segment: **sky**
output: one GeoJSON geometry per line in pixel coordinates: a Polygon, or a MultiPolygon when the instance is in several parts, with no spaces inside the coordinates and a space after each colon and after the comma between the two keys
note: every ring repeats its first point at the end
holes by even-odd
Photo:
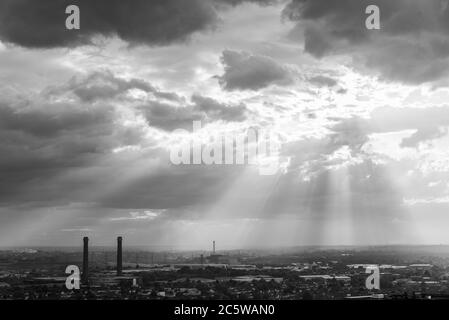
{"type": "Polygon", "coordinates": [[[447,0],[337,0],[151,0],[70,0],[0,0],[0,246],[77,246],[86,235],[93,245],[114,245],[117,236],[123,236],[125,245],[161,246],[176,249],[209,249],[214,239],[219,249],[311,245],[449,244],[449,80],[449,9],[447,0]],[[275,157],[281,168],[273,175],[260,175],[258,165],[175,165],[170,162],[170,151],[187,139],[205,139],[217,133],[240,134],[254,127],[276,134],[281,146],[275,157]],[[80,8],[80,30],[65,29],[65,7],[72,3],[80,8]],[[373,3],[380,8],[380,30],[367,30],[365,8],[373,3]],[[193,121],[201,121],[201,130],[193,130],[193,121]]]}

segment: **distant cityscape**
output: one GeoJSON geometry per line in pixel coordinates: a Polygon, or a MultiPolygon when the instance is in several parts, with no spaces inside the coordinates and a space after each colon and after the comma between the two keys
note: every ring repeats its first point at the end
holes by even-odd
{"type": "Polygon", "coordinates": [[[0,298],[23,300],[87,299],[92,300],[125,299],[236,299],[291,300],[336,299],[449,299],[449,246],[396,246],[362,247],[303,247],[272,250],[237,250],[217,251],[215,240],[210,251],[167,251],[157,252],[146,250],[127,249],[123,237],[117,237],[117,248],[89,248],[89,239],[85,236],[82,249],[41,249],[19,248],[0,251],[0,298]],[[65,269],[69,265],[79,266],[81,271],[81,286],[79,290],[67,289],[65,269]],[[366,268],[375,264],[380,269],[380,289],[368,290],[365,285],[366,268]]]}

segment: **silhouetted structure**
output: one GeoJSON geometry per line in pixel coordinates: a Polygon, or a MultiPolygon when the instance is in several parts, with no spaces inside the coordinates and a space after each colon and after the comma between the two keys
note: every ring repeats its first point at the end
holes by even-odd
{"type": "Polygon", "coordinates": [[[89,254],[88,249],[88,245],[89,239],[88,237],[84,237],[83,240],[83,264],[82,279],[82,283],[84,284],[88,284],[89,270],[88,271],[89,266],[88,259],[89,254]]]}
{"type": "Polygon", "coordinates": [[[120,276],[122,275],[122,237],[118,237],[117,240],[117,275],[120,276]]]}
{"type": "Polygon", "coordinates": [[[215,241],[213,241],[213,253],[211,254],[215,255],[215,241]]]}

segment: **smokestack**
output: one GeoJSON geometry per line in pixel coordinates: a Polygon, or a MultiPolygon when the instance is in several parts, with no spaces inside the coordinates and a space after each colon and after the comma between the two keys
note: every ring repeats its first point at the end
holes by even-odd
{"type": "Polygon", "coordinates": [[[213,255],[215,255],[215,241],[213,241],[213,255]]]}
{"type": "Polygon", "coordinates": [[[88,274],[88,254],[89,256],[88,249],[88,245],[89,239],[88,237],[84,237],[83,240],[83,265],[82,280],[83,284],[87,284],[89,275],[88,274]]]}
{"type": "Polygon", "coordinates": [[[122,237],[118,237],[117,240],[117,276],[121,276],[122,274],[122,237]]]}

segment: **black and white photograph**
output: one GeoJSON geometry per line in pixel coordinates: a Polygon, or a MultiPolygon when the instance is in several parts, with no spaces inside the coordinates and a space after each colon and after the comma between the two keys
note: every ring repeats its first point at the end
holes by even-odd
{"type": "Polygon", "coordinates": [[[274,301],[321,300],[449,300],[449,0],[25,0],[0,0],[0,300],[121,300],[176,301],[169,313],[194,319],[207,318],[212,314],[259,315],[268,320],[274,312],[274,301]],[[214,308],[189,307],[200,301],[234,301],[214,308]]]}

